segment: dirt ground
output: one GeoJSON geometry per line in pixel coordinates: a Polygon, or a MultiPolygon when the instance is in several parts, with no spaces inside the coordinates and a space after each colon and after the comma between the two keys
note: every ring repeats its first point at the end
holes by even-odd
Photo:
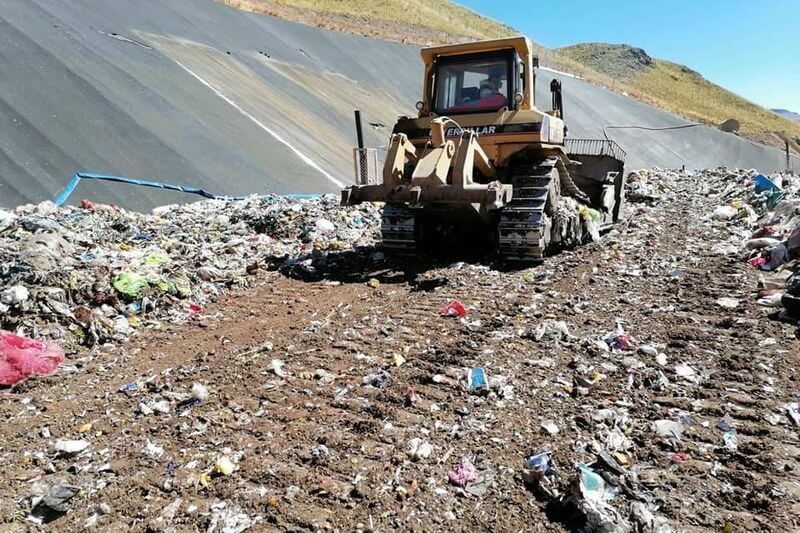
{"type": "Polygon", "coordinates": [[[800,146],[797,141],[790,136],[782,133],[762,132],[742,132],[740,135],[754,142],[773,147],[780,150],[785,150],[786,142],[788,139],[789,143],[789,150],[791,154],[800,154],[800,146]]]}
{"type": "MultiPolygon", "coordinates": [[[[373,249],[339,253],[317,261],[314,277],[304,269],[264,273],[249,286],[223,297],[194,322],[140,333],[132,342],[69,354],[67,365],[53,376],[26,381],[2,395],[0,441],[4,483],[0,487],[0,531],[93,529],[149,531],[332,530],[546,531],[580,529],[582,520],[525,485],[522,462],[537,451],[550,450],[559,474],[555,485],[566,491],[577,462],[591,463],[608,445],[611,426],[623,428],[627,443],[615,445],[614,456],[625,471],[634,472],[653,507],[677,531],[787,531],[800,529],[799,431],[780,406],[796,399],[800,345],[794,329],[754,303],[757,272],[742,261],[712,254],[712,245],[727,236],[726,229],[702,218],[714,201],[695,183],[676,184],[672,197],[654,208],[636,207],[628,222],[596,244],[558,254],[539,267],[501,272],[480,264],[437,265],[418,260],[386,262],[373,249]],[[27,521],[32,497],[59,482],[82,488],[65,513],[47,515],[43,526],[27,521]],[[485,491],[465,491],[448,483],[448,475],[466,457],[483,476],[485,491]],[[611,353],[596,342],[619,324],[642,346],[656,349],[611,353]],[[492,389],[481,395],[465,387],[466,368],[484,367],[492,389]],[[88,449],[76,456],[57,455],[52,447],[59,438],[88,440],[88,449]],[[679,420],[685,428],[680,438],[660,438],[650,426],[656,420],[679,420]],[[538,325],[565,320],[571,336],[547,335],[536,341],[538,325]],[[439,316],[439,309],[454,298],[469,308],[462,319],[439,316]],[[170,412],[142,414],[138,404],[166,398],[170,412]],[[198,404],[181,400],[196,383],[208,387],[208,397],[198,404]],[[408,444],[415,437],[433,446],[429,457],[413,457],[408,444]],[[214,472],[215,462],[224,455],[236,465],[229,475],[214,472]],[[725,447],[722,428],[735,428],[738,448],[725,447]],[[676,368],[687,363],[696,374],[679,376],[676,368]],[[735,308],[717,305],[721,296],[736,300],[735,308]],[[554,422],[558,433],[543,430],[544,421],[554,422]],[[139,390],[119,390],[136,382],[139,390]]],[[[634,496],[618,495],[609,505],[620,508],[634,496]]]]}

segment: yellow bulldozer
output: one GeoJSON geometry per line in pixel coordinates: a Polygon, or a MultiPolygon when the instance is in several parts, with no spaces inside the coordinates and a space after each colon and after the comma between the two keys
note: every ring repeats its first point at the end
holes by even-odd
{"type": "Polygon", "coordinates": [[[384,202],[381,230],[383,247],[392,252],[410,252],[452,245],[463,248],[482,246],[503,261],[540,262],[548,251],[598,238],[599,233],[620,219],[624,195],[624,151],[613,141],[602,139],[567,139],[561,84],[556,78],[551,82],[552,110],[544,112],[535,106],[535,69],[539,63],[532,53],[530,41],[523,36],[503,39],[426,48],[421,51],[425,67],[422,98],[416,105],[418,117],[399,117],[386,149],[382,170],[372,169],[375,179],[369,180],[371,159],[362,144],[358,117],[359,147],[355,150],[356,184],[341,191],[343,206],[367,201],[384,202]]]}

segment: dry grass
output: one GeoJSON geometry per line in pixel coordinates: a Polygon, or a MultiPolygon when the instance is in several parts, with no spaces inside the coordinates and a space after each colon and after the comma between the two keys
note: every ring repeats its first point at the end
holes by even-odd
{"type": "Polygon", "coordinates": [[[740,121],[742,132],[785,131],[800,136],[800,124],[796,124],[729,91],[706,80],[696,73],[677,64],[657,59],[655,68],[644,71],[632,81],[632,86],[652,99],[661,107],[668,110],[705,123],[719,124],[730,117],[740,121]]]}
{"type": "Polygon", "coordinates": [[[640,61],[642,52],[632,54],[633,48],[623,45],[609,45],[601,43],[589,43],[562,48],[557,51],[561,57],[568,57],[580,65],[588,65],[594,69],[586,69],[585,76],[588,80],[619,91],[624,91],[638,99],[693,120],[712,125],[718,125],[731,117],[740,123],[742,132],[781,131],[800,136],[800,124],[794,123],[727,90],[706,80],[698,73],[681,65],[645,56],[645,61],[640,61]]]}
{"type": "Polygon", "coordinates": [[[479,15],[470,9],[456,5],[446,0],[244,0],[218,0],[224,3],[247,11],[275,14],[309,13],[327,18],[325,27],[341,25],[346,31],[374,35],[373,28],[360,28],[357,22],[362,21],[368,24],[376,24],[394,33],[399,26],[414,29],[408,36],[411,42],[418,42],[417,35],[432,34],[430,39],[422,40],[435,42],[470,39],[487,39],[513,35],[517,33],[509,26],[479,15]]]}

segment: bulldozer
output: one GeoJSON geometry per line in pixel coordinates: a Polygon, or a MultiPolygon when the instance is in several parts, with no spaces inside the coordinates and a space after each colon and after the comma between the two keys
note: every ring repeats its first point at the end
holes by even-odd
{"type": "Polygon", "coordinates": [[[416,103],[417,117],[399,117],[386,147],[382,169],[363,145],[358,115],[356,120],[360,146],[354,150],[356,184],[342,190],[341,205],[352,205],[364,202],[384,202],[380,238],[387,252],[411,254],[453,246],[463,248],[481,247],[504,262],[539,263],[551,251],[596,239],[621,218],[624,196],[624,151],[613,141],[605,139],[567,139],[561,83],[556,78],[550,83],[552,110],[542,111],[536,107],[535,82],[538,59],[533,56],[531,42],[523,36],[425,48],[421,50],[424,67],[422,99],[416,103]]]}

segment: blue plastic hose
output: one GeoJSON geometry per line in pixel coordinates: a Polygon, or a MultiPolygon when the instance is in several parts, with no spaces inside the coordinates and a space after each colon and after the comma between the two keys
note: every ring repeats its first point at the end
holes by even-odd
{"type": "MultiPolygon", "coordinates": [[[[191,186],[178,185],[134,178],[83,172],[78,172],[73,175],[68,183],[63,190],[59,192],[55,199],[55,204],[59,207],[66,203],[70,196],[74,191],[81,180],[86,179],[106,181],[135,185],[158,188],[186,193],[199,195],[206,198],[213,199],[227,199],[240,200],[246,198],[240,196],[236,197],[224,196],[219,196],[205,190],[191,186]]],[[[283,196],[298,199],[302,199],[315,198],[321,196],[318,194],[288,194],[283,196]]]]}

